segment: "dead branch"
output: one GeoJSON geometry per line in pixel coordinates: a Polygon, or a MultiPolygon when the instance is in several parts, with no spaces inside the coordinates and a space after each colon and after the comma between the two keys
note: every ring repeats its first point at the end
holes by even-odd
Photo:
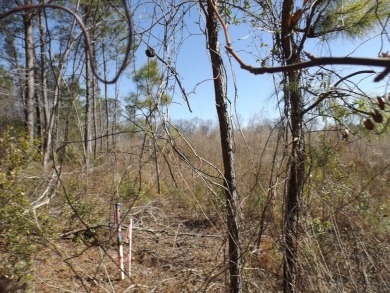
{"type": "Polygon", "coordinates": [[[273,67],[256,67],[246,64],[234,50],[231,44],[228,26],[224,21],[213,1],[209,1],[219,20],[224,32],[226,43],[226,49],[240,65],[242,69],[246,70],[253,74],[257,75],[269,73],[269,74],[283,72],[299,70],[307,68],[328,65],[354,65],[378,67],[382,67],[385,69],[375,77],[374,82],[379,82],[390,73],[390,58],[386,57],[371,58],[355,57],[316,57],[309,53],[305,52],[306,55],[309,59],[309,61],[302,62],[290,65],[286,65],[273,67]]]}

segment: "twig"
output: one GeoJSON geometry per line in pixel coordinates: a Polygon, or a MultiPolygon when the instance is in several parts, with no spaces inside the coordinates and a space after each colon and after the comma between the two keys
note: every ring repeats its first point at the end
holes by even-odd
{"type": "Polygon", "coordinates": [[[132,27],[131,14],[128,7],[126,0],[121,0],[124,7],[127,24],[128,24],[129,32],[128,40],[124,59],[117,73],[114,78],[110,80],[100,77],[95,66],[93,62],[93,56],[91,42],[86,28],[83,21],[79,15],[70,9],[64,6],[60,5],[45,3],[47,4],[40,4],[20,6],[9,10],[6,12],[0,15],[0,21],[8,16],[18,12],[37,9],[47,9],[45,8],[58,9],[64,11],[72,15],[79,24],[85,38],[86,50],[90,57],[89,59],[93,73],[98,80],[104,83],[111,84],[115,83],[119,78],[121,74],[125,69],[129,62],[132,45],[133,31],[132,27]]]}
{"type": "Polygon", "coordinates": [[[372,58],[350,57],[316,57],[309,53],[305,55],[311,60],[304,62],[296,63],[296,64],[272,67],[256,67],[246,64],[232,48],[227,24],[223,20],[214,2],[210,1],[211,5],[217,16],[222,26],[225,35],[226,45],[226,49],[236,60],[240,64],[241,68],[248,71],[253,74],[258,75],[268,73],[275,73],[299,70],[312,67],[327,65],[355,65],[379,67],[383,67],[385,68],[382,72],[378,74],[374,80],[375,82],[379,82],[390,73],[390,58],[380,57],[382,58],[372,58]]]}

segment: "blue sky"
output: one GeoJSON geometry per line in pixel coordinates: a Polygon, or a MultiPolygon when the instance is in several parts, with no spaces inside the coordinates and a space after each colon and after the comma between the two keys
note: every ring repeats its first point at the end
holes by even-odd
{"type": "MultiPolygon", "coordinates": [[[[191,33],[190,37],[184,38],[177,56],[176,69],[189,96],[189,101],[192,111],[190,112],[178,89],[170,107],[170,115],[172,119],[190,119],[196,117],[206,120],[210,119],[216,121],[217,117],[215,108],[211,66],[205,42],[205,37],[201,32],[198,25],[203,21],[194,10],[186,19],[187,29],[185,33],[191,33]]],[[[229,77],[229,96],[233,106],[231,110],[236,109],[238,115],[244,123],[252,116],[259,113],[272,119],[279,116],[277,108],[272,75],[255,76],[239,68],[235,60],[231,61],[233,65],[233,71],[231,70],[227,57],[225,63],[229,77]],[[236,80],[237,90],[237,99],[235,102],[235,91],[232,81],[233,72],[236,80]]],[[[309,52],[317,56],[343,56],[378,57],[380,45],[380,38],[376,37],[369,41],[362,43],[365,39],[358,39],[354,40],[341,38],[334,39],[327,43],[316,40],[311,42],[307,48],[309,52]]],[[[260,50],[257,54],[265,56],[270,47],[261,47],[257,45],[262,41],[270,43],[270,33],[264,32],[262,40],[253,38],[256,29],[244,24],[237,28],[232,28],[231,35],[233,46],[247,63],[256,66],[256,61],[250,52],[260,50]]],[[[133,84],[124,76],[120,85],[120,96],[126,96],[132,90],[133,84]]],[[[146,46],[141,46],[137,56],[137,63],[140,67],[146,60],[144,53],[146,46]]],[[[150,45],[158,49],[158,39],[159,33],[155,33],[146,40],[150,45]]],[[[338,72],[341,75],[345,75],[358,68],[351,67],[338,72]]],[[[148,21],[148,12],[143,12],[138,16],[141,21],[148,21]]],[[[222,51],[225,41],[222,34],[220,39],[222,51]]],[[[373,87],[371,79],[367,79],[366,84],[373,87]]],[[[177,42],[181,41],[182,34],[177,36],[177,42]]],[[[382,86],[381,91],[386,91],[382,86]]],[[[233,110],[232,115],[237,115],[233,110]]]]}

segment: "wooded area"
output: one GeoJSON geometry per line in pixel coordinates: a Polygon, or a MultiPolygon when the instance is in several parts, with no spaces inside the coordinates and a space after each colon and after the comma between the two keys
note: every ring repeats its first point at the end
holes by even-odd
{"type": "Polygon", "coordinates": [[[0,2],[0,219],[0,292],[221,292],[390,292],[390,200],[387,192],[390,180],[389,117],[390,109],[389,0],[354,1],[350,0],[180,1],[73,0],[69,1],[15,0],[0,2]],[[243,71],[258,77],[271,76],[276,118],[260,113],[241,121],[235,110],[241,92],[237,81],[243,71]],[[122,205],[123,224],[134,219],[133,268],[131,275],[126,271],[124,280],[119,279],[118,252],[115,232],[114,203],[122,205]],[[189,112],[198,86],[207,83],[212,89],[217,122],[199,118],[177,119],[169,112],[174,103],[189,112]],[[187,40],[200,41],[209,63],[201,80],[188,84],[192,69],[180,66],[181,59],[196,58],[181,50],[187,40]],[[353,53],[366,43],[373,44],[371,55],[358,56],[353,53]],[[352,52],[337,51],[342,39],[357,45],[352,52]],[[119,84],[122,78],[132,83],[131,92],[124,92],[119,84]]]}

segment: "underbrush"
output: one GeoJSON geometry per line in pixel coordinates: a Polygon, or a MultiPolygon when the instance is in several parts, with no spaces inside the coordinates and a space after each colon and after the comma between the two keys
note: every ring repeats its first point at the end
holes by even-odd
{"type": "MultiPolygon", "coordinates": [[[[92,162],[88,173],[78,163],[66,162],[59,168],[47,171],[41,170],[39,153],[25,149],[22,138],[3,135],[1,170],[1,198],[2,235],[0,239],[1,269],[0,273],[22,283],[28,281],[30,289],[39,292],[67,291],[79,292],[224,292],[228,281],[225,200],[218,153],[184,153],[193,160],[191,166],[174,152],[168,151],[158,158],[158,179],[156,173],[156,163],[147,151],[142,155],[135,153],[135,142],[123,141],[116,150],[92,162]],[[134,220],[132,269],[131,275],[126,271],[125,280],[119,280],[118,247],[114,223],[114,205],[120,201],[123,223],[123,244],[127,247],[127,230],[130,217],[134,220]],[[32,205],[53,182],[57,182],[56,191],[46,198],[48,203],[31,210],[32,205]],[[204,155],[208,157],[207,162],[197,159],[204,155]],[[59,172],[61,180],[57,180],[55,171],[59,172]]],[[[390,204],[386,184],[390,179],[387,139],[349,143],[336,141],[334,137],[318,136],[311,139],[307,152],[306,188],[301,204],[298,244],[298,279],[299,292],[389,292],[390,276],[389,262],[390,204]]],[[[257,144],[259,137],[254,135],[252,141],[246,141],[246,151],[237,152],[238,182],[241,205],[241,245],[243,253],[245,292],[279,292],[282,288],[284,187],[286,180],[283,160],[275,161],[276,140],[270,139],[271,147],[257,144]],[[265,151],[260,155],[256,155],[259,149],[265,151]]],[[[215,141],[210,141],[209,152],[215,147],[215,141]]],[[[181,150],[192,151],[184,145],[181,150]]]]}

